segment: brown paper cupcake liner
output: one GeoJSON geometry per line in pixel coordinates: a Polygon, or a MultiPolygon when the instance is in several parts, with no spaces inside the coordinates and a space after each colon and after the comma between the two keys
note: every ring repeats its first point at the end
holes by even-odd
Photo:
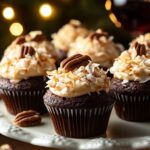
{"type": "Polygon", "coordinates": [[[22,90],[18,91],[2,90],[2,94],[1,95],[4,102],[8,111],[12,114],[16,115],[18,113],[24,110],[28,110],[30,109],[38,111],[40,113],[46,113],[47,111],[43,102],[43,96],[45,92],[45,90],[26,91],[20,91],[22,90]]]}
{"type": "Polygon", "coordinates": [[[81,108],[77,109],[77,108],[74,109],[66,108],[52,107],[48,105],[46,105],[47,109],[48,109],[49,113],[54,125],[55,131],[60,135],[68,137],[77,138],[85,138],[98,136],[105,135],[110,115],[113,105],[105,106],[106,107],[90,108],[91,109],[81,108]]]}
{"type": "Polygon", "coordinates": [[[116,101],[115,105],[115,109],[118,116],[122,119],[129,121],[141,122],[150,121],[150,95],[134,95],[122,94],[115,92],[114,91],[114,96],[117,101],[116,101]]]}

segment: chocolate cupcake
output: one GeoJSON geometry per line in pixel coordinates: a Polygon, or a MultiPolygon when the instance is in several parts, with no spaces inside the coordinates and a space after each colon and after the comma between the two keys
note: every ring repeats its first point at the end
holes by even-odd
{"type": "Polygon", "coordinates": [[[71,44],[71,47],[68,53],[68,56],[71,56],[78,53],[85,55],[87,55],[91,57],[93,62],[100,64],[100,68],[101,67],[106,70],[112,66],[115,58],[119,56],[120,52],[123,50],[123,46],[119,44],[114,43],[113,41],[113,37],[108,35],[108,33],[103,31],[100,29],[99,29],[96,31],[91,33],[86,37],[78,37],[75,42],[71,44]]]}
{"type": "Polygon", "coordinates": [[[63,136],[77,138],[85,138],[97,136],[101,136],[105,134],[110,115],[114,102],[114,100],[110,98],[108,94],[110,81],[106,74],[103,70],[99,68],[99,64],[93,63],[89,56],[78,54],[68,58],[61,62],[61,66],[56,70],[48,73],[49,75],[49,80],[47,83],[47,87],[49,88],[44,96],[44,102],[46,106],[51,118],[54,125],[55,131],[59,134],[63,136]]]}
{"type": "Polygon", "coordinates": [[[76,38],[80,36],[83,37],[87,36],[89,32],[89,30],[85,27],[84,26],[80,21],[76,20],[73,20],[73,19],[69,21],[70,22],[66,24],[61,28],[59,29],[57,33],[52,34],[52,42],[56,50],[59,50],[61,54],[61,59],[65,58],[67,57],[67,53],[70,48],[70,44],[74,42],[76,39],[76,38]]]}
{"type": "Polygon", "coordinates": [[[22,111],[31,109],[39,112],[42,113],[46,112],[46,109],[43,102],[43,96],[46,90],[45,87],[45,83],[46,81],[44,76],[46,75],[46,71],[55,69],[55,60],[56,56],[54,52],[51,53],[49,43],[45,38],[45,37],[42,32],[32,32],[27,35],[18,38],[8,47],[4,53],[4,55],[0,63],[0,85],[1,95],[6,105],[8,111],[12,114],[16,114],[22,111]]]}
{"type": "Polygon", "coordinates": [[[114,75],[114,79],[112,80],[111,89],[112,96],[117,100],[115,104],[115,107],[117,115],[122,119],[130,121],[135,121],[139,122],[146,121],[150,121],[150,100],[149,102],[150,96],[150,46],[149,48],[147,41],[146,43],[141,41],[141,43],[136,42],[136,43],[129,48],[129,50],[122,52],[122,54],[118,57],[114,63],[113,67],[109,71],[114,75]]]}

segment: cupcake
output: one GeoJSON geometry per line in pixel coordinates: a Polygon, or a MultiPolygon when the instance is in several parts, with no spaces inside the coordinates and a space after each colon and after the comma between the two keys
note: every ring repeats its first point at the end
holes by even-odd
{"type": "Polygon", "coordinates": [[[115,60],[114,65],[110,68],[110,72],[114,75],[111,86],[111,92],[112,96],[116,99],[115,108],[117,114],[120,118],[125,120],[139,122],[146,121],[150,121],[150,100],[149,102],[150,96],[150,48],[147,43],[140,41],[140,43],[137,42],[129,48],[129,50],[122,52],[120,56],[115,60]]]}
{"type": "Polygon", "coordinates": [[[87,36],[89,32],[87,28],[85,27],[84,26],[80,21],[76,20],[70,20],[69,23],[65,24],[62,28],[59,29],[57,33],[52,34],[52,42],[55,48],[56,49],[60,51],[61,51],[62,55],[62,59],[65,58],[70,47],[70,44],[74,42],[76,39],[76,38],[80,36],[83,37],[87,36]]]}
{"type": "Polygon", "coordinates": [[[105,134],[110,115],[114,102],[114,100],[110,98],[109,93],[110,79],[106,76],[106,72],[99,68],[99,64],[93,63],[88,55],[83,55],[77,54],[73,56],[66,59],[61,62],[61,66],[56,70],[48,73],[49,79],[47,83],[47,87],[49,88],[44,96],[44,102],[46,106],[52,120],[55,130],[58,134],[66,137],[79,138],[85,138],[97,136],[101,136],[105,134]]]}
{"type": "Polygon", "coordinates": [[[27,35],[19,37],[5,50],[4,55],[0,63],[0,88],[2,99],[3,99],[8,111],[12,114],[16,114],[22,111],[27,110],[35,110],[41,113],[47,112],[43,102],[43,96],[46,90],[45,87],[46,77],[45,79],[46,71],[49,70],[54,70],[55,68],[55,59],[57,55],[51,50],[49,43],[45,38],[45,37],[42,32],[32,32],[27,35]]]}
{"type": "Polygon", "coordinates": [[[108,33],[103,31],[100,29],[98,29],[98,30],[90,34],[86,37],[78,37],[75,42],[71,44],[71,47],[68,53],[68,56],[71,56],[78,53],[85,55],[87,55],[91,57],[93,61],[94,62],[100,64],[100,67],[107,69],[112,66],[114,59],[119,56],[121,50],[123,50],[123,49],[122,45],[114,43],[113,41],[113,37],[108,35],[108,33]]]}

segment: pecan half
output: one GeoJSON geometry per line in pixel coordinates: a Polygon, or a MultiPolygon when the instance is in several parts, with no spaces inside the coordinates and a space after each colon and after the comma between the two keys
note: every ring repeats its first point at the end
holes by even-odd
{"type": "Polygon", "coordinates": [[[44,41],[45,39],[46,41],[46,37],[42,32],[41,34],[37,34],[34,38],[31,39],[31,41],[40,42],[44,41]]]}
{"type": "Polygon", "coordinates": [[[39,113],[33,110],[26,110],[28,111],[24,111],[17,114],[15,118],[14,123],[19,126],[24,127],[33,126],[41,124],[41,117],[39,113]]]}
{"type": "Polygon", "coordinates": [[[99,38],[103,36],[107,38],[109,37],[109,34],[106,32],[97,33],[99,32],[94,32],[90,34],[90,37],[93,41],[94,38],[98,40],[99,38]]]}
{"type": "Polygon", "coordinates": [[[68,71],[70,71],[75,70],[73,69],[80,67],[81,66],[85,66],[90,62],[88,61],[92,59],[90,57],[86,55],[77,54],[72,56],[68,58],[67,58],[61,62],[61,67],[68,71]]]}
{"type": "Polygon", "coordinates": [[[13,148],[8,144],[4,144],[0,146],[0,150],[13,150],[13,148]]]}
{"type": "Polygon", "coordinates": [[[23,45],[20,52],[20,58],[25,58],[25,55],[30,54],[28,55],[33,56],[35,53],[35,51],[33,47],[31,46],[27,46],[23,45]]]}
{"type": "Polygon", "coordinates": [[[141,55],[139,56],[143,55],[146,55],[146,49],[144,44],[139,44],[141,43],[136,42],[134,46],[135,46],[135,49],[137,53],[137,55],[141,55]]]}
{"type": "Polygon", "coordinates": [[[14,42],[16,42],[14,43],[20,45],[26,42],[25,37],[26,36],[21,36],[17,38],[16,39],[14,42]]]}

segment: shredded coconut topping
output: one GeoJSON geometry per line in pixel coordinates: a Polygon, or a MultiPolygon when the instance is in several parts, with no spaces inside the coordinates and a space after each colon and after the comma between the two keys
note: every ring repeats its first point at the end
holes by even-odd
{"type": "Polygon", "coordinates": [[[90,56],[95,63],[99,63],[102,67],[107,68],[111,67],[115,58],[119,56],[120,51],[123,50],[123,46],[119,44],[114,43],[113,41],[113,37],[111,36],[106,37],[108,36],[103,35],[103,31],[100,29],[99,29],[95,32],[96,36],[91,38],[91,34],[88,35],[90,36],[84,37],[78,37],[75,42],[71,44],[71,47],[68,53],[68,56],[71,56],[78,53],[81,54],[90,56]]]}
{"type": "MultiPolygon", "coordinates": [[[[0,76],[4,78],[10,79],[11,82],[19,82],[20,80],[30,78],[28,77],[41,76],[46,75],[46,71],[55,69],[55,63],[56,53],[54,53],[52,48],[50,42],[46,40],[41,41],[43,42],[30,41],[26,40],[26,41],[20,44],[16,44],[15,41],[5,50],[4,55],[0,63],[0,76]],[[22,46],[30,46],[34,48],[35,52],[36,53],[32,56],[31,56],[28,54],[26,54],[24,58],[20,58],[20,53],[22,46]]],[[[31,33],[27,35],[27,39],[29,35],[32,35],[37,36],[35,35],[40,33],[38,32],[34,32],[34,34],[31,33]]]]}
{"type": "Polygon", "coordinates": [[[49,81],[47,82],[47,86],[51,91],[53,93],[59,96],[64,97],[73,97],[80,96],[85,94],[89,94],[92,92],[97,92],[104,91],[108,92],[109,90],[110,81],[108,77],[106,76],[106,72],[99,68],[99,64],[93,63],[90,60],[89,63],[87,66],[82,66],[73,70],[74,71],[65,72],[67,71],[60,67],[59,69],[51,72],[48,72],[49,81]]]}
{"type": "Polygon", "coordinates": [[[56,48],[61,50],[68,51],[70,47],[70,44],[75,41],[76,38],[80,36],[85,36],[90,32],[84,27],[83,26],[80,21],[76,20],[70,20],[70,22],[62,27],[57,33],[52,34],[52,40],[53,38],[52,42],[56,48]]]}
{"type": "Polygon", "coordinates": [[[150,49],[149,44],[150,38],[150,34],[145,34],[147,35],[142,35],[138,37],[135,41],[145,45],[146,54],[144,56],[144,54],[140,56],[141,55],[138,55],[134,45],[132,42],[129,50],[122,52],[122,54],[115,60],[114,65],[110,68],[110,72],[115,75],[114,76],[114,77],[119,79],[123,80],[123,83],[125,83],[129,81],[138,81],[142,83],[147,81],[150,80],[150,49]]]}

